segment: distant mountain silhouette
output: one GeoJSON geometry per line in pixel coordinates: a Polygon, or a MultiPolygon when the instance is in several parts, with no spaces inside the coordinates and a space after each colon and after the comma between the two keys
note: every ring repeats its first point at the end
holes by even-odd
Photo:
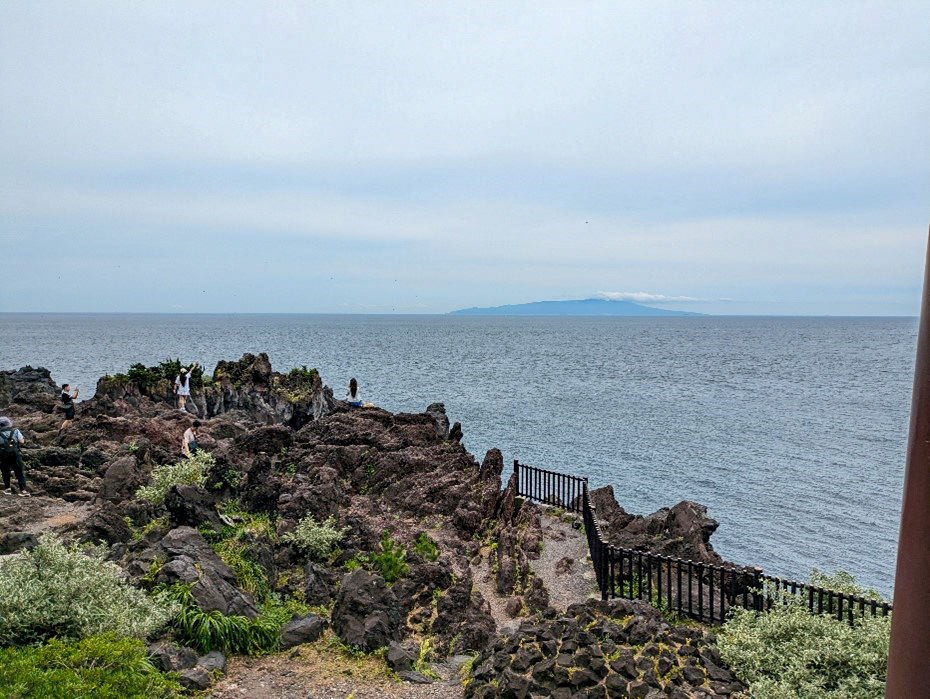
{"type": "Polygon", "coordinates": [[[700,316],[705,314],[691,312],[670,310],[655,308],[628,301],[599,299],[585,299],[581,300],[555,301],[545,301],[480,308],[476,307],[451,311],[449,315],[509,315],[536,316],[700,316]]]}

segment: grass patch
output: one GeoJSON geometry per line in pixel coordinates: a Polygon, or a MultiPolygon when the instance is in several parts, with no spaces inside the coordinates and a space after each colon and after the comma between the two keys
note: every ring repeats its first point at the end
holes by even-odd
{"type": "Polygon", "coordinates": [[[182,688],[171,678],[157,671],[147,659],[147,649],[143,642],[133,639],[119,639],[111,635],[90,637],[72,644],[55,639],[42,646],[14,647],[0,648],[0,696],[10,699],[170,699],[181,696],[182,688]]]}

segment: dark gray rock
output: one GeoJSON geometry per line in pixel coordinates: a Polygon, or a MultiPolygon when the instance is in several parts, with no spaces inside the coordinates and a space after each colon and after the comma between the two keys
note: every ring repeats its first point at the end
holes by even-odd
{"type": "Polygon", "coordinates": [[[161,640],[149,645],[149,658],[156,668],[164,672],[177,672],[194,667],[197,663],[198,657],[195,651],[185,646],[180,646],[173,642],[166,640],[161,640]]]}
{"type": "Polygon", "coordinates": [[[106,500],[117,502],[133,497],[136,490],[148,481],[138,465],[134,456],[130,455],[118,459],[109,464],[104,474],[98,493],[98,500],[106,500]]]}
{"type": "Polygon", "coordinates": [[[8,370],[0,371],[0,407],[6,407],[14,404],[28,409],[47,413],[52,411],[58,399],[59,393],[59,386],[52,381],[50,371],[42,367],[36,368],[26,366],[16,370],[8,370]]]}
{"type": "Polygon", "coordinates": [[[319,616],[315,614],[310,615],[293,620],[285,624],[281,629],[281,649],[285,650],[297,645],[304,643],[309,643],[318,640],[321,636],[326,626],[326,622],[319,616]]]}
{"type": "Polygon", "coordinates": [[[111,545],[127,542],[132,538],[132,532],[121,511],[110,500],[103,500],[89,521],[88,538],[93,541],[102,542],[111,545]]]}
{"type": "Polygon", "coordinates": [[[192,593],[199,606],[206,611],[217,610],[226,615],[239,614],[254,620],[258,614],[256,606],[250,595],[235,587],[235,573],[216,554],[198,531],[189,527],[179,527],[168,532],[156,547],[166,562],[159,572],[156,581],[168,584],[183,583],[192,584],[192,593]]]}
{"type": "Polygon", "coordinates": [[[433,680],[420,673],[412,671],[401,671],[397,673],[399,678],[405,681],[417,684],[429,684],[433,682],[433,680]]]}
{"type": "Polygon", "coordinates": [[[227,666],[227,658],[221,651],[212,651],[197,659],[196,665],[202,668],[212,675],[219,673],[225,673],[227,666]]]}
{"type": "Polygon", "coordinates": [[[389,646],[385,655],[385,660],[389,666],[396,672],[407,671],[412,670],[413,666],[419,655],[418,649],[411,643],[392,642],[389,646]]]}
{"type": "Polygon", "coordinates": [[[449,436],[450,423],[443,403],[433,403],[428,406],[425,412],[428,415],[434,420],[436,427],[436,432],[439,439],[446,440],[449,436]]]}
{"type": "Polygon", "coordinates": [[[22,550],[35,548],[38,544],[38,538],[33,534],[22,532],[7,532],[0,535],[0,555],[6,555],[16,553],[22,550]]]}
{"type": "Polygon", "coordinates": [[[190,485],[173,485],[165,497],[165,506],[168,511],[171,524],[175,526],[188,526],[197,528],[205,526],[217,532],[221,532],[225,525],[216,509],[216,502],[214,496],[201,487],[190,485]]]}
{"type": "Polygon", "coordinates": [[[191,668],[184,670],[178,675],[178,682],[186,688],[194,690],[201,691],[208,689],[211,685],[212,679],[209,672],[204,668],[200,666],[196,666],[191,668]]]}
{"type": "Polygon", "coordinates": [[[400,606],[393,592],[386,584],[381,576],[358,569],[345,575],[332,612],[332,627],[343,642],[369,652],[388,645],[392,641],[400,639],[403,617],[400,606]]]}

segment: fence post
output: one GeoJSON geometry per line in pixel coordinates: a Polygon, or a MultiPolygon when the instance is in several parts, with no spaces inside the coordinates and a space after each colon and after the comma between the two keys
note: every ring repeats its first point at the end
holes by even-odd
{"type": "Polygon", "coordinates": [[[515,481],[515,495],[520,495],[519,468],[519,461],[515,459],[513,465],[513,470],[515,481]]]}
{"type": "Polygon", "coordinates": [[[753,596],[753,609],[757,611],[763,611],[763,605],[762,580],[763,569],[760,567],[753,567],[753,588],[752,592],[753,596]]]}

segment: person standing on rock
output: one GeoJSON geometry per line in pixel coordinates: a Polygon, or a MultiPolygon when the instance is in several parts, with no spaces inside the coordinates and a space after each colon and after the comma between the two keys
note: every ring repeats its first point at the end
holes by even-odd
{"type": "Polygon", "coordinates": [[[358,387],[358,383],[356,378],[351,378],[346,396],[346,400],[351,407],[362,407],[363,404],[358,387]]]}
{"type": "Polygon", "coordinates": [[[11,473],[15,471],[19,488],[18,496],[27,497],[31,495],[27,489],[21,447],[25,440],[20,430],[13,427],[12,419],[5,417],[0,417],[0,469],[2,473],[4,489],[3,495],[13,495],[11,487],[11,473]]]}
{"type": "Polygon", "coordinates": [[[71,426],[75,416],[75,409],[74,400],[78,398],[80,388],[76,388],[72,396],[70,392],[70,385],[66,383],[62,385],[60,399],[61,403],[60,406],[66,416],[59,429],[59,433],[65,429],[71,426]]]}
{"type": "Polygon", "coordinates": [[[182,442],[182,454],[187,457],[190,457],[197,452],[199,448],[197,431],[201,424],[199,420],[194,420],[191,426],[184,432],[182,442]]]}
{"type": "Polygon", "coordinates": [[[191,376],[194,369],[199,365],[195,362],[189,369],[182,367],[178,376],[176,377],[174,385],[174,392],[177,397],[178,410],[186,410],[186,402],[190,395],[191,383],[191,376]]]}

